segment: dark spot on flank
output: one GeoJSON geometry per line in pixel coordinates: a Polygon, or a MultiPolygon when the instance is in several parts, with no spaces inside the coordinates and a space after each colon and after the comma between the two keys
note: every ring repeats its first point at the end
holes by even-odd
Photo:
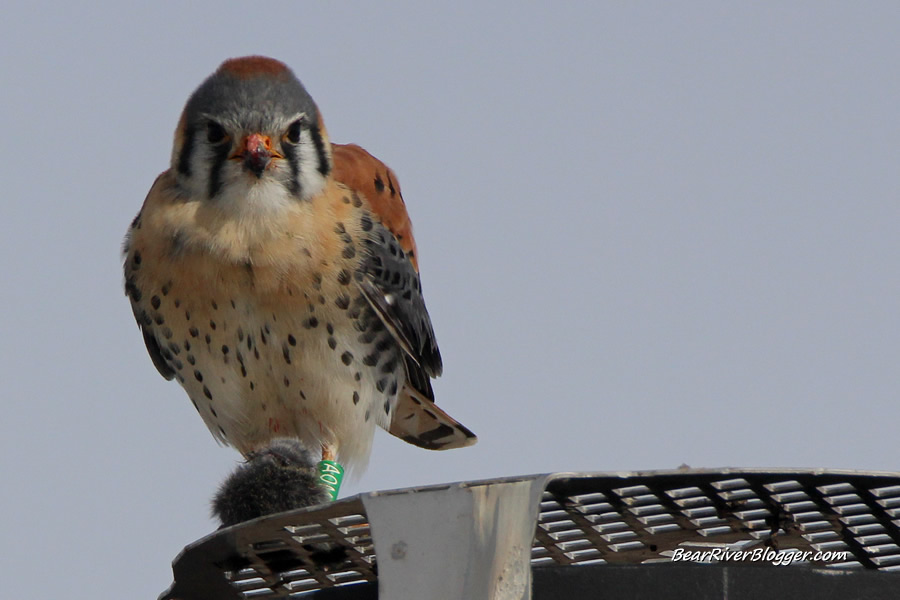
{"type": "Polygon", "coordinates": [[[190,351],[191,347],[189,340],[185,339],[183,343],[184,348],[186,351],[190,351]]]}
{"type": "Polygon", "coordinates": [[[142,261],[142,257],[139,251],[135,250],[132,256],[132,263],[134,270],[138,269],[142,261]]]}
{"type": "Polygon", "coordinates": [[[366,366],[373,366],[377,365],[378,359],[378,354],[373,353],[368,355],[364,357],[363,362],[366,366]]]}
{"type": "Polygon", "coordinates": [[[203,392],[206,397],[211,400],[212,400],[212,395],[210,391],[207,386],[204,385],[203,388],[203,392]]]}
{"type": "Polygon", "coordinates": [[[227,433],[226,435],[225,431],[221,425],[218,428],[222,436],[227,438],[227,433]]]}
{"type": "Polygon", "coordinates": [[[140,302],[142,295],[141,291],[138,289],[133,280],[127,280],[125,286],[125,290],[127,295],[135,302],[140,302]]]}
{"type": "Polygon", "coordinates": [[[369,215],[365,214],[360,218],[361,229],[366,232],[371,231],[373,227],[373,222],[369,215]]]}
{"type": "Polygon", "coordinates": [[[354,391],[352,397],[352,398],[354,405],[358,404],[360,399],[359,394],[357,391],[354,391]]]}
{"type": "Polygon", "coordinates": [[[321,289],[322,279],[322,275],[319,273],[314,273],[313,276],[313,287],[316,291],[321,289]]]}
{"type": "Polygon", "coordinates": [[[337,349],[336,348],[336,341],[334,337],[329,336],[327,340],[328,345],[331,350],[337,349]]]}
{"type": "Polygon", "coordinates": [[[244,339],[244,333],[241,327],[239,325],[237,332],[239,342],[242,342],[244,339]]]}
{"type": "Polygon", "coordinates": [[[383,407],[386,415],[390,415],[390,402],[389,400],[385,400],[383,407]]]}
{"type": "Polygon", "coordinates": [[[342,285],[348,285],[351,281],[351,274],[345,269],[343,269],[338,272],[337,281],[342,285]]]}
{"type": "Polygon", "coordinates": [[[215,300],[211,300],[211,305],[214,310],[218,310],[218,305],[215,300]]]}
{"type": "Polygon", "coordinates": [[[296,346],[296,338],[291,334],[289,334],[288,337],[288,343],[292,346],[296,346]]]}
{"type": "Polygon", "coordinates": [[[350,305],[350,299],[347,294],[341,293],[335,300],[335,305],[342,310],[346,310],[350,305]]]}
{"type": "Polygon", "coordinates": [[[174,342],[170,342],[168,345],[170,350],[171,350],[174,355],[179,355],[181,351],[181,349],[180,345],[174,342]]]}
{"type": "Polygon", "coordinates": [[[217,418],[217,413],[215,409],[211,404],[210,406],[210,411],[213,416],[213,417],[217,418]]]}
{"type": "Polygon", "coordinates": [[[310,329],[318,327],[318,318],[312,316],[304,321],[303,326],[306,329],[310,329]]]}
{"type": "Polygon", "coordinates": [[[283,381],[285,387],[289,387],[290,383],[290,381],[286,376],[283,381]]]}
{"type": "Polygon", "coordinates": [[[197,338],[199,334],[199,330],[195,327],[191,327],[190,329],[189,327],[189,332],[192,337],[197,338]]]}
{"type": "Polygon", "coordinates": [[[353,355],[349,352],[346,352],[342,353],[341,358],[342,362],[346,365],[350,365],[353,359],[353,355]]]}
{"type": "Polygon", "coordinates": [[[375,388],[376,387],[377,392],[383,392],[386,388],[387,384],[387,380],[384,378],[377,380],[375,388]]]}
{"type": "Polygon", "coordinates": [[[162,327],[161,331],[163,335],[166,339],[171,339],[173,335],[172,330],[168,327],[162,327]]]}
{"type": "Polygon", "coordinates": [[[354,193],[353,195],[352,202],[354,207],[358,208],[362,206],[362,201],[359,196],[358,194],[354,193]]]}
{"type": "Polygon", "coordinates": [[[342,196],[342,201],[344,204],[348,204],[350,203],[350,199],[349,197],[345,195],[346,196],[342,196]]]}
{"type": "Polygon", "coordinates": [[[327,323],[326,326],[326,330],[329,335],[331,335],[334,333],[334,329],[332,324],[331,323],[327,323]]]}
{"type": "Polygon", "coordinates": [[[249,385],[251,391],[255,389],[255,384],[252,380],[249,384],[249,385]]]}
{"type": "Polygon", "coordinates": [[[210,334],[206,334],[205,336],[205,340],[207,344],[211,344],[211,338],[210,334]]]}
{"type": "Polygon", "coordinates": [[[162,325],[165,321],[162,315],[158,314],[157,314],[154,319],[155,323],[158,325],[162,325]]]}
{"type": "Polygon", "coordinates": [[[291,364],[291,356],[290,351],[287,345],[285,344],[282,349],[283,351],[283,357],[285,361],[287,364],[291,364]]]}
{"type": "Polygon", "coordinates": [[[161,287],[161,292],[163,296],[167,296],[171,288],[171,282],[168,282],[161,287]]]}
{"type": "Polygon", "coordinates": [[[304,392],[301,389],[299,392],[300,397],[304,400],[306,400],[306,396],[304,392]]]}
{"type": "Polygon", "coordinates": [[[190,311],[186,310],[185,313],[185,319],[188,321],[190,321],[191,317],[191,315],[190,311]]]}
{"type": "Polygon", "coordinates": [[[241,373],[243,377],[247,377],[247,372],[246,368],[242,363],[241,368],[241,373]]]}
{"type": "Polygon", "coordinates": [[[203,381],[203,377],[202,373],[198,370],[194,370],[194,375],[196,379],[198,382],[202,382],[203,381]]]}
{"type": "Polygon", "coordinates": [[[369,410],[367,410],[365,414],[364,420],[367,422],[370,420],[371,415],[369,410]]]}
{"type": "Polygon", "coordinates": [[[194,365],[196,364],[196,361],[194,356],[190,354],[189,353],[186,357],[187,360],[189,364],[193,366],[194,365]]]}
{"type": "Polygon", "coordinates": [[[388,391],[388,393],[392,396],[396,395],[398,391],[398,384],[396,380],[393,380],[390,387],[388,391]]]}
{"type": "Polygon", "coordinates": [[[342,252],[342,256],[347,259],[355,258],[356,252],[353,246],[348,244],[344,248],[342,252]]]}
{"type": "Polygon", "coordinates": [[[334,227],[334,232],[337,234],[341,234],[346,233],[346,229],[343,223],[341,222],[337,222],[334,227]]]}
{"type": "Polygon", "coordinates": [[[228,354],[230,350],[228,346],[227,345],[223,345],[221,348],[223,355],[227,355],[228,354]]]}
{"type": "Polygon", "coordinates": [[[216,330],[216,323],[212,320],[210,320],[209,325],[212,330],[216,330]]]}
{"type": "Polygon", "coordinates": [[[157,296],[155,295],[151,297],[151,305],[154,309],[158,309],[159,308],[161,304],[161,299],[157,296]]]}
{"type": "Polygon", "coordinates": [[[361,374],[360,372],[356,372],[354,375],[354,377],[355,381],[359,382],[361,379],[361,374]]]}

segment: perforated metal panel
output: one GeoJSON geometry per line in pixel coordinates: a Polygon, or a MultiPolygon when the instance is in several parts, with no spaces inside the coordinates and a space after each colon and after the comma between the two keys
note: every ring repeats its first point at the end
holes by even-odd
{"type": "Polygon", "coordinates": [[[886,570],[900,570],[900,480],[897,476],[831,472],[689,471],[682,473],[557,478],[550,481],[542,501],[533,554],[533,564],[559,564],[636,563],[671,560],[674,551],[718,563],[727,557],[736,561],[770,557],[767,562],[794,562],[844,568],[865,567],[886,570]],[[797,551],[809,553],[788,555],[797,551]]]}
{"type": "Polygon", "coordinates": [[[197,598],[277,598],[301,596],[306,592],[375,580],[375,554],[365,510],[359,496],[343,501],[260,519],[222,530],[187,547],[173,564],[175,583],[161,598],[191,600],[197,598]]]}
{"type": "MultiPolygon", "coordinates": [[[[536,524],[531,563],[536,566],[618,564],[637,564],[670,560],[674,552],[706,550],[757,551],[782,558],[792,551],[846,553],[846,558],[801,561],[836,568],[900,570],[900,474],[823,471],[687,470],[660,472],[612,474],[557,474],[515,479],[543,480],[539,514],[531,515],[536,524]]],[[[305,597],[325,589],[377,580],[377,561],[363,500],[368,494],[314,508],[275,515],[223,530],[188,546],[173,564],[175,583],[161,598],[182,600],[305,597]]],[[[411,494],[435,492],[453,487],[445,485],[394,492],[411,494]]],[[[457,486],[488,486],[511,479],[452,485],[457,486]]]]}

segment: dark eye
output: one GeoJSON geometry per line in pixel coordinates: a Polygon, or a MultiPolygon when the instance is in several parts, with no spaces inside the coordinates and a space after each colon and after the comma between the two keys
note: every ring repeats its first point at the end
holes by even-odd
{"type": "Polygon", "coordinates": [[[213,144],[218,144],[225,140],[227,135],[225,129],[220,125],[210,120],[207,124],[207,141],[213,144]]]}
{"type": "Polygon", "coordinates": [[[290,125],[285,135],[286,140],[292,144],[298,144],[300,141],[300,137],[302,125],[302,120],[298,119],[290,125]]]}

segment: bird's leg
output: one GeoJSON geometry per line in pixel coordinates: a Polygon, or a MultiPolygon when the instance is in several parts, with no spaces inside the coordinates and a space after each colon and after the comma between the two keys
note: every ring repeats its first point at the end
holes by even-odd
{"type": "Polygon", "coordinates": [[[344,471],[342,466],[334,460],[336,456],[336,452],[331,445],[322,445],[322,459],[318,464],[318,474],[317,479],[320,486],[324,488],[332,500],[337,500],[344,471]]]}
{"type": "Polygon", "coordinates": [[[329,445],[322,444],[322,461],[334,461],[335,457],[335,452],[333,448],[329,445]]]}

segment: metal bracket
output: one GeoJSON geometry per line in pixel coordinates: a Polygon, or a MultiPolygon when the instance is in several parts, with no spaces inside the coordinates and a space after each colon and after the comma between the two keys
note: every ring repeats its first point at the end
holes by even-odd
{"type": "Polygon", "coordinates": [[[433,600],[457,600],[469,598],[500,600],[531,600],[531,550],[545,477],[489,484],[456,484],[447,487],[371,494],[362,498],[372,530],[379,573],[379,597],[399,600],[429,598],[433,600]]]}

